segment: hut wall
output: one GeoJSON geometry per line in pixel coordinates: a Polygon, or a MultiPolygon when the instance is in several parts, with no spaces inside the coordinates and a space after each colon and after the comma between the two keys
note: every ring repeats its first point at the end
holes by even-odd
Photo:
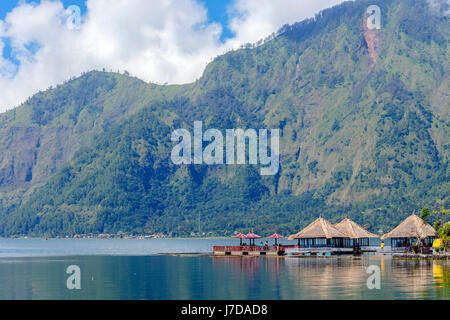
{"type": "MultiPolygon", "coordinates": [[[[333,238],[329,239],[323,238],[307,238],[305,239],[299,239],[299,243],[300,247],[305,248],[324,248],[328,247],[339,248],[343,248],[344,246],[344,240],[348,240],[347,239],[341,238],[333,238]]],[[[352,248],[352,245],[348,246],[352,248]]]]}
{"type": "MultiPolygon", "coordinates": [[[[402,248],[410,247],[415,243],[417,242],[417,238],[391,238],[391,243],[393,248],[402,248]]],[[[427,237],[429,238],[422,239],[422,244],[427,245],[432,245],[433,241],[434,241],[435,237],[427,237]]]]}
{"type": "Polygon", "coordinates": [[[327,247],[327,243],[326,238],[306,238],[304,239],[299,239],[300,245],[300,247],[307,248],[318,248],[327,247]]]}
{"type": "Polygon", "coordinates": [[[360,247],[367,246],[369,246],[369,238],[360,238],[356,239],[348,238],[344,238],[343,241],[343,248],[352,248],[357,245],[360,247]]]}

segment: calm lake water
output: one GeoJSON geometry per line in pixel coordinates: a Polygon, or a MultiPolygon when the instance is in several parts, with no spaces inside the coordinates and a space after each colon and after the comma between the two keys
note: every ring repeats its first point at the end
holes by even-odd
{"type": "Polygon", "coordinates": [[[431,299],[450,299],[450,263],[446,261],[425,261],[392,259],[390,255],[364,255],[360,257],[347,256],[323,258],[269,257],[205,257],[156,255],[160,253],[210,252],[213,245],[236,244],[234,240],[73,240],[0,239],[0,299],[239,299],[431,299]],[[67,277],[66,270],[69,265],[78,265],[81,270],[81,290],[69,290],[66,285],[67,277]],[[366,271],[373,264],[381,269],[381,289],[368,289],[366,283],[369,276],[366,271]]]}

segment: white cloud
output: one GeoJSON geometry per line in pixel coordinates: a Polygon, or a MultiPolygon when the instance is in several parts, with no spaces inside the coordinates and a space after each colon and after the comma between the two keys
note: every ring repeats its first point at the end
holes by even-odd
{"type": "MultiPolygon", "coordinates": [[[[87,13],[82,19],[80,29],[74,30],[67,27],[69,14],[59,1],[42,0],[38,5],[22,4],[9,13],[4,21],[0,21],[0,36],[9,39],[15,57],[20,63],[18,68],[0,55],[0,111],[16,106],[33,94],[81,73],[94,69],[128,70],[131,74],[149,82],[167,83],[184,83],[193,81],[201,75],[207,63],[214,57],[230,48],[234,48],[246,42],[254,42],[275,31],[284,24],[299,21],[343,0],[285,0],[281,1],[265,0],[235,0],[230,9],[232,16],[229,27],[237,35],[224,43],[219,42],[223,26],[215,23],[207,23],[207,9],[194,0],[166,0],[162,1],[136,0],[87,0],[87,13]],[[30,51],[30,45],[36,49],[30,51]]],[[[0,40],[0,53],[5,45],[0,40]]]]}
{"type": "Polygon", "coordinates": [[[444,15],[446,16],[450,14],[450,10],[449,8],[450,4],[450,0],[427,0],[428,4],[430,5],[431,9],[434,14],[444,15]]]}
{"type": "Polygon", "coordinates": [[[229,28],[235,33],[236,37],[228,42],[234,46],[246,43],[252,43],[257,41],[276,31],[286,24],[292,24],[313,16],[320,11],[324,9],[343,2],[343,0],[285,0],[281,1],[267,0],[235,0],[233,7],[230,9],[230,13],[236,16],[230,20],[229,28]]]}

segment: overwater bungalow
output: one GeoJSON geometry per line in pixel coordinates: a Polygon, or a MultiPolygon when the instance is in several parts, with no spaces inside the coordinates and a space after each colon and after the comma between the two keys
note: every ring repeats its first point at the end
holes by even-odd
{"type": "Polygon", "coordinates": [[[383,235],[381,239],[384,240],[390,238],[391,240],[391,246],[394,250],[397,249],[402,248],[406,250],[412,247],[413,243],[420,241],[422,245],[427,247],[432,245],[433,242],[436,237],[436,233],[433,227],[424,221],[413,213],[412,215],[407,218],[399,225],[387,234],[383,235]]]}
{"type": "Polygon", "coordinates": [[[369,246],[369,238],[378,238],[378,235],[369,232],[353,221],[349,218],[345,218],[340,222],[333,226],[337,229],[346,235],[347,239],[344,239],[344,247],[349,248],[357,246],[363,247],[364,246],[369,246]]]}
{"type": "Polygon", "coordinates": [[[305,228],[296,234],[290,236],[288,240],[298,239],[298,245],[302,248],[343,248],[344,244],[344,240],[347,236],[342,232],[334,227],[330,222],[321,217],[317,219],[305,228]]]}

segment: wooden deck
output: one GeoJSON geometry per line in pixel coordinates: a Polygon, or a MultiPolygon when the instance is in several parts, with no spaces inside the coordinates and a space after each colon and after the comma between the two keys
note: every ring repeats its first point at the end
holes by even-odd
{"type": "Polygon", "coordinates": [[[285,246],[281,245],[277,246],[264,246],[262,247],[258,245],[252,246],[214,246],[213,249],[214,255],[221,255],[244,256],[252,256],[275,255],[284,255],[287,248],[288,249],[293,249],[299,247],[296,245],[291,245],[285,246]]]}
{"type": "MultiPolygon", "coordinates": [[[[301,256],[326,256],[335,255],[350,254],[354,254],[353,248],[346,248],[324,247],[298,247],[298,248],[287,250],[286,254],[301,256]]],[[[378,250],[374,247],[362,247],[360,253],[374,253],[378,250]]]]}

